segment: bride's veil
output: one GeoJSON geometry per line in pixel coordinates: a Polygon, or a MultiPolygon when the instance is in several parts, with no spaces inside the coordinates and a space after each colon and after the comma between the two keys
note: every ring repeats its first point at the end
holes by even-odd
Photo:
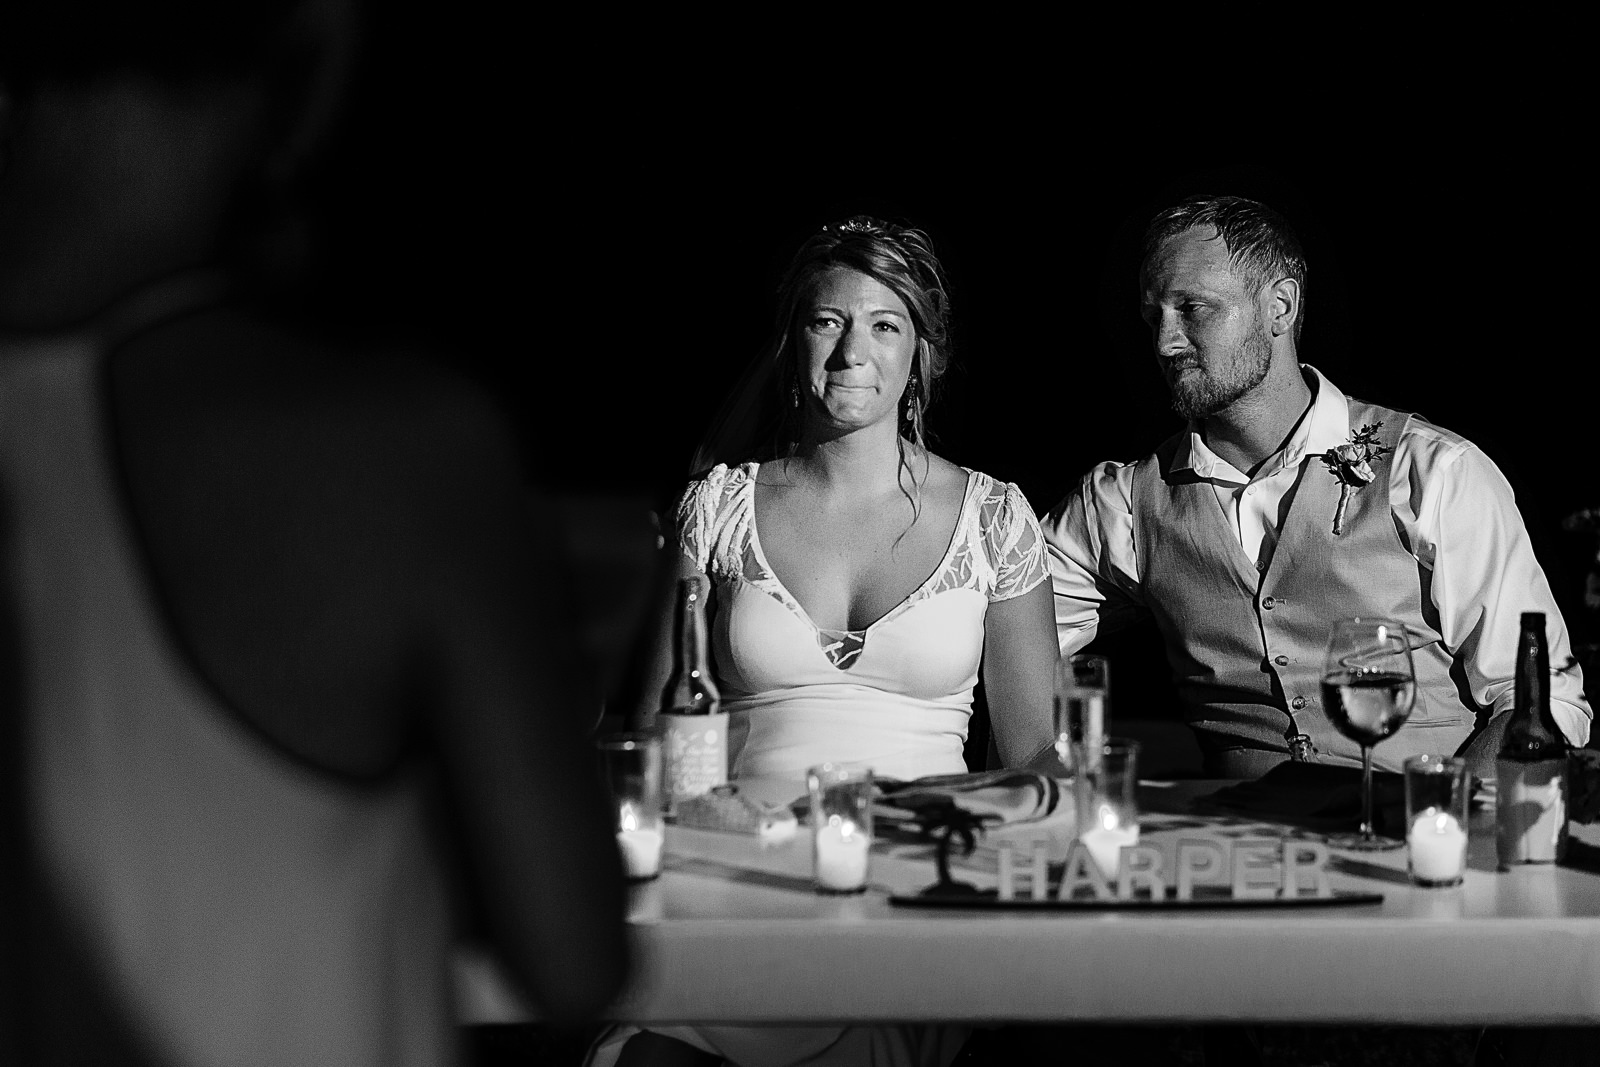
{"type": "Polygon", "coordinates": [[[784,383],[781,366],[788,333],[786,321],[780,328],[777,339],[750,363],[726,398],[694,452],[690,472],[691,476],[697,476],[719,463],[731,465],[753,459],[772,459],[781,453],[786,420],[783,416],[784,383]]]}

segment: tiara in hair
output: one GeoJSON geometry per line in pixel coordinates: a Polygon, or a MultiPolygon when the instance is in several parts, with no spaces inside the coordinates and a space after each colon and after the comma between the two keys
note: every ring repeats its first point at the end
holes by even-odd
{"type": "Polygon", "coordinates": [[[823,233],[839,236],[855,234],[890,237],[896,236],[899,228],[865,215],[857,215],[843,222],[826,224],[822,228],[823,233]]]}
{"type": "Polygon", "coordinates": [[[948,297],[944,295],[945,283],[930,239],[925,232],[915,228],[882,221],[867,215],[856,215],[842,222],[826,224],[822,227],[821,234],[833,237],[864,236],[887,242],[897,248],[907,267],[920,278],[922,287],[937,292],[940,305],[948,312],[948,297]]]}

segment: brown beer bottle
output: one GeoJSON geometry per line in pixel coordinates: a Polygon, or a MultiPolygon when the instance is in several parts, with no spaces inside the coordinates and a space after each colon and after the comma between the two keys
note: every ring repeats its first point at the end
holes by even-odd
{"type": "Polygon", "coordinates": [[[1567,799],[1570,746],[1551,713],[1549,662],[1544,613],[1522,613],[1515,669],[1514,703],[1497,758],[1497,849],[1501,869],[1523,863],[1555,863],[1563,856],[1568,836],[1567,799]]]}
{"type": "Polygon", "coordinates": [[[664,690],[658,718],[664,756],[665,790],[668,812],[675,811],[679,799],[702,794],[728,780],[727,714],[720,710],[720,695],[710,669],[705,610],[708,581],[698,575],[680,579],[675,623],[674,666],[664,690]]]}

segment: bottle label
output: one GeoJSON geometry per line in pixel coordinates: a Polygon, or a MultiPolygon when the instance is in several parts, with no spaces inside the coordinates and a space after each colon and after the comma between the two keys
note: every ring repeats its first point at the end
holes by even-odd
{"type": "Polygon", "coordinates": [[[1556,863],[1562,858],[1568,835],[1567,799],[1567,759],[1529,761],[1497,760],[1496,827],[1498,857],[1501,868],[1524,863],[1556,863]]]}
{"type": "Polygon", "coordinates": [[[669,812],[674,811],[677,800],[702,794],[727,781],[728,769],[727,713],[685,715],[662,712],[660,716],[664,758],[665,790],[669,812]]]}

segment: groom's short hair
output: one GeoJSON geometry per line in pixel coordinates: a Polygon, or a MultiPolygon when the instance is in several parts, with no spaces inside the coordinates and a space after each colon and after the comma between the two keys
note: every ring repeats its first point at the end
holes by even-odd
{"type": "Polygon", "coordinates": [[[1140,262],[1141,275],[1161,246],[1168,240],[1194,227],[1214,227],[1228,251],[1230,264],[1245,277],[1252,290],[1258,291],[1264,286],[1288,277],[1296,280],[1300,293],[1300,308],[1293,331],[1297,341],[1304,316],[1307,265],[1298,237],[1283,217],[1268,206],[1252,200],[1230,196],[1192,196],[1158,213],[1145,229],[1140,262]]]}

